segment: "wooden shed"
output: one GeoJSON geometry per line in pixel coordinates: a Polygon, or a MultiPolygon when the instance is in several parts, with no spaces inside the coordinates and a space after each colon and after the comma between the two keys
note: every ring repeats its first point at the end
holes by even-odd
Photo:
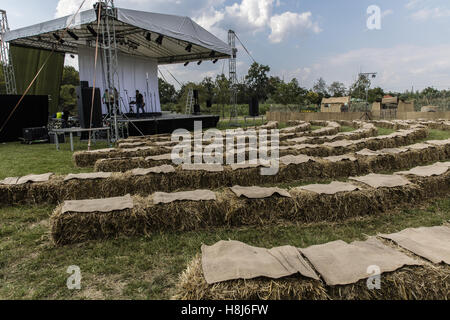
{"type": "Polygon", "coordinates": [[[321,107],[321,112],[333,112],[337,113],[344,112],[348,112],[350,109],[351,101],[351,97],[335,97],[331,98],[325,98],[322,100],[321,107]]]}

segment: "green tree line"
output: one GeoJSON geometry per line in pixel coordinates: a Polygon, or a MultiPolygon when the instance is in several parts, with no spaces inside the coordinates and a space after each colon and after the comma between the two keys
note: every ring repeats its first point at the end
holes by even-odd
{"type": "MultiPolygon", "coordinates": [[[[448,110],[450,105],[450,90],[440,90],[430,87],[420,91],[390,92],[379,87],[371,88],[371,79],[362,75],[349,87],[340,81],[335,81],[328,85],[322,77],[316,80],[312,88],[301,87],[295,78],[287,82],[276,76],[270,76],[270,66],[254,63],[240,82],[236,85],[237,97],[237,103],[245,110],[252,97],[256,97],[262,104],[287,106],[293,105],[312,110],[317,110],[323,98],[349,96],[358,101],[365,101],[367,96],[369,103],[381,100],[383,96],[388,95],[397,96],[404,100],[415,100],[417,109],[425,105],[435,105],[444,110],[448,110]]],[[[230,108],[231,84],[227,76],[219,73],[215,78],[206,77],[200,82],[191,82],[183,84],[179,90],[163,79],[159,78],[159,85],[160,97],[163,110],[183,113],[185,110],[188,92],[191,87],[199,91],[200,101],[203,110],[226,116],[230,108]],[[207,100],[212,101],[213,107],[209,110],[205,110],[207,100]]],[[[71,66],[64,66],[59,102],[60,110],[69,109],[76,112],[77,99],[75,90],[79,83],[79,72],[71,66]]],[[[3,73],[3,68],[0,68],[0,93],[6,93],[6,88],[3,73]]]]}

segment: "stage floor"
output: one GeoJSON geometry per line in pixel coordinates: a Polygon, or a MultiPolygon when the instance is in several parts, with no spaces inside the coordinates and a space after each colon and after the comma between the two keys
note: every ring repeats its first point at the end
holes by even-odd
{"type": "Polygon", "coordinates": [[[171,114],[164,113],[158,116],[149,116],[149,114],[145,114],[141,115],[141,118],[130,117],[118,120],[119,123],[128,124],[128,132],[129,136],[151,135],[158,134],[171,133],[178,129],[185,129],[190,131],[194,131],[194,123],[201,120],[203,129],[214,128],[216,127],[221,117],[212,115],[193,115],[171,114]]]}

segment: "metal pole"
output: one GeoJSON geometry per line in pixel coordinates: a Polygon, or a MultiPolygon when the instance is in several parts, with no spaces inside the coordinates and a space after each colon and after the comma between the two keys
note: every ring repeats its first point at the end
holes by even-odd
{"type": "Polygon", "coordinates": [[[228,43],[232,50],[232,55],[229,61],[229,76],[231,96],[230,99],[231,105],[230,120],[230,124],[235,117],[236,119],[238,115],[237,106],[237,90],[236,86],[238,82],[237,79],[237,74],[236,59],[237,55],[236,40],[236,35],[233,30],[229,30],[228,37],[228,43]]]}
{"type": "MultiPolygon", "coordinates": [[[[370,83],[368,83],[366,87],[366,102],[365,113],[362,118],[363,118],[366,120],[370,120],[369,110],[368,93],[370,85],[370,83]]],[[[361,78],[361,76],[364,76],[368,78],[366,79],[370,82],[369,77],[375,78],[377,75],[377,73],[371,72],[367,73],[360,73],[359,76],[359,81],[361,78]]]]}
{"type": "Polygon", "coordinates": [[[117,115],[117,106],[120,105],[120,84],[118,74],[118,68],[117,47],[115,29],[115,20],[117,17],[117,11],[115,8],[113,0],[101,0],[96,5],[102,5],[101,15],[102,23],[102,32],[105,67],[105,76],[107,85],[110,93],[113,94],[113,106],[114,110],[113,115],[113,126],[114,140],[116,141],[120,139],[117,115]]]}

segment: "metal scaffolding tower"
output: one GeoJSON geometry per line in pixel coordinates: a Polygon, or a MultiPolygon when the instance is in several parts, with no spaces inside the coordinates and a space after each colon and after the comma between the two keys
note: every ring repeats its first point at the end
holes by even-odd
{"type": "Polygon", "coordinates": [[[14,71],[13,62],[11,57],[9,43],[4,41],[4,34],[9,31],[9,26],[6,11],[0,9],[0,61],[3,67],[4,77],[5,77],[6,91],[7,94],[17,94],[17,90],[14,71]]]}
{"type": "Polygon", "coordinates": [[[120,84],[118,72],[118,60],[115,25],[115,21],[117,18],[117,10],[115,9],[113,0],[102,0],[95,4],[95,9],[98,13],[98,6],[101,6],[100,12],[101,26],[101,44],[103,52],[104,66],[104,78],[109,92],[114,96],[113,115],[113,120],[111,124],[113,136],[115,141],[120,139],[117,117],[120,106],[120,84]]]}
{"type": "Polygon", "coordinates": [[[236,35],[233,30],[229,30],[228,35],[228,43],[232,50],[232,55],[229,61],[229,76],[231,96],[230,102],[231,104],[231,109],[230,122],[238,117],[237,104],[237,83],[238,85],[237,75],[236,60],[237,56],[236,39],[236,35]]]}

